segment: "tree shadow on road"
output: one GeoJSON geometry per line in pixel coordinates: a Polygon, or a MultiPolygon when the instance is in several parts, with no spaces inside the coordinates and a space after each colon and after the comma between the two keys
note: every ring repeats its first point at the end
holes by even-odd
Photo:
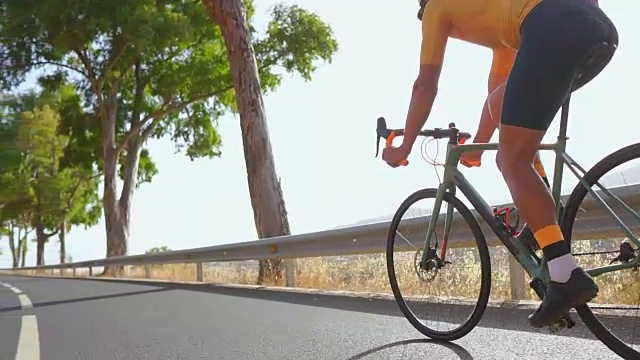
{"type": "MultiPolygon", "coordinates": [[[[81,280],[126,284],[131,284],[180,290],[205,292],[218,295],[239,297],[259,300],[283,302],[297,305],[318,307],[367,313],[387,316],[404,317],[394,300],[390,299],[360,296],[346,296],[316,292],[303,292],[255,286],[241,287],[206,283],[206,284],[160,282],[122,279],[117,281],[106,279],[85,278],[81,280]]],[[[478,326],[489,328],[545,334],[550,334],[547,328],[537,329],[529,326],[527,318],[533,310],[529,309],[502,307],[488,307],[485,312],[478,326]]],[[[420,315],[427,314],[438,315],[436,321],[452,322],[459,324],[472,312],[469,305],[449,304],[421,303],[421,311],[417,311],[416,305],[409,302],[410,308],[420,315]]],[[[573,316],[577,325],[571,329],[563,329],[553,335],[597,340],[574,312],[573,316]]]]}
{"type": "MultiPolygon", "coordinates": [[[[389,349],[398,350],[393,348],[412,345],[428,345],[432,344],[444,347],[450,350],[461,360],[473,360],[473,356],[463,347],[454,343],[449,342],[445,342],[427,339],[413,339],[407,340],[399,341],[379,346],[355,355],[345,360],[356,360],[365,359],[369,356],[389,349]]],[[[403,354],[406,354],[406,349],[402,350],[403,354]]],[[[452,359],[454,357],[446,357],[452,359]]],[[[411,358],[415,358],[413,355],[411,358]]]]}
{"type": "MultiPolygon", "coordinates": [[[[239,297],[267,301],[282,302],[297,305],[318,307],[398,317],[404,316],[399,309],[397,303],[392,299],[361,296],[347,296],[311,291],[307,292],[291,291],[281,288],[271,288],[255,286],[232,286],[221,284],[215,284],[158,282],[132,279],[86,278],[63,279],[49,278],[58,281],[83,281],[106,282],[115,286],[137,285],[156,290],[131,291],[130,294],[161,291],[157,289],[192,291],[204,292],[218,295],[239,297]]],[[[497,329],[545,334],[550,333],[547,328],[537,329],[529,326],[527,318],[533,310],[520,308],[504,307],[488,307],[485,312],[478,326],[497,329]]],[[[421,303],[421,311],[417,311],[416,305],[409,303],[409,307],[420,316],[424,314],[432,314],[437,316],[436,321],[452,322],[459,324],[472,312],[469,305],[452,304],[421,303]]],[[[574,312],[573,316],[577,325],[571,329],[563,329],[553,335],[597,340],[574,312]]],[[[127,294],[106,295],[105,297],[123,296],[127,294]]],[[[83,299],[74,299],[66,302],[83,301],[83,299]]],[[[35,303],[36,307],[49,305],[35,303]]],[[[124,290],[118,287],[118,292],[124,290]]]]}
{"type": "Polygon", "coordinates": [[[15,276],[2,274],[0,272],[1,279],[0,277],[0,281],[6,280],[6,282],[13,284],[27,283],[46,282],[51,277],[22,277],[16,278],[15,276]]]}
{"type": "MultiPolygon", "coordinates": [[[[168,288],[157,288],[155,289],[140,291],[123,292],[118,293],[87,297],[83,297],[68,299],[44,302],[34,302],[33,305],[34,308],[39,308],[49,306],[80,302],[113,298],[153,293],[167,291],[172,290],[168,288]]],[[[18,305],[19,306],[0,307],[0,313],[10,312],[15,311],[23,310],[22,306],[18,305]]]]}

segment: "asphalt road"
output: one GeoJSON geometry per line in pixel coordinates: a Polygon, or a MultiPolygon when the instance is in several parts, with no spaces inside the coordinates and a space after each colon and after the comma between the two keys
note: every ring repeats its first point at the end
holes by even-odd
{"type": "Polygon", "coordinates": [[[40,359],[24,353],[17,360],[137,360],[202,359],[259,360],[280,359],[302,360],[409,359],[590,359],[618,359],[581,325],[556,335],[549,335],[547,331],[533,331],[526,323],[527,311],[512,309],[488,309],[480,325],[465,337],[453,343],[445,344],[430,341],[417,332],[403,317],[393,301],[312,294],[300,294],[261,290],[236,289],[203,285],[182,285],[158,283],[115,282],[104,280],[64,279],[0,276],[0,281],[12,287],[0,286],[0,360],[15,360],[19,346],[24,351],[34,350],[34,340],[39,342],[40,359]],[[25,317],[34,314],[38,324],[25,323],[25,317]],[[25,297],[33,304],[33,308],[25,307],[25,297]]]}

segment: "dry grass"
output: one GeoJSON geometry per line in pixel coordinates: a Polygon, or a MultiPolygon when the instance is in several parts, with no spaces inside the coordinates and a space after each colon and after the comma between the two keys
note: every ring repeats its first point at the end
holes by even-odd
{"type": "MultiPolygon", "coordinates": [[[[305,258],[296,260],[296,286],[303,288],[383,293],[391,294],[386,267],[386,259],[384,254],[373,254],[331,257],[305,258]]],[[[410,295],[467,298],[477,297],[479,290],[480,267],[473,249],[449,249],[447,256],[453,263],[448,269],[441,272],[433,282],[425,283],[417,277],[414,268],[413,253],[396,253],[396,275],[403,295],[410,295]]],[[[596,278],[601,290],[595,302],[611,304],[624,304],[635,305],[640,304],[640,272],[625,270],[604,275],[596,278]]],[[[258,261],[244,261],[242,262],[214,263],[203,263],[203,281],[207,283],[240,284],[254,285],[258,274],[258,261]]],[[[509,255],[504,247],[491,247],[492,279],[491,299],[496,300],[506,300],[511,299],[508,259],[509,255]]],[[[196,281],[196,264],[174,264],[172,265],[155,265],[149,268],[150,278],[177,281],[196,281]]],[[[580,253],[598,250],[616,250],[620,240],[600,240],[581,243],[580,253]]],[[[583,256],[577,259],[585,268],[606,265],[615,254],[583,256]]],[[[145,278],[145,267],[127,267],[125,273],[126,278],[145,278]]],[[[526,284],[526,300],[538,300],[532,290],[526,284]]],[[[76,276],[86,276],[89,272],[78,270],[76,276]]],[[[275,285],[284,285],[281,278],[275,285]]],[[[71,275],[70,269],[64,275],[71,275]]]]}
{"type": "MultiPolygon", "coordinates": [[[[298,259],[296,263],[296,286],[303,288],[384,293],[391,293],[384,254],[360,255],[298,259]]],[[[447,256],[453,263],[450,268],[440,273],[433,282],[425,283],[417,277],[414,268],[413,253],[396,253],[396,275],[403,295],[438,296],[472,298],[478,296],[480,283],[480,266],[472,249],[450,249],[447,256]]],[[[596,302],[612,304],[640,305],[640,272],[625,270],[607,274],[596,278],[601,290],[596,302]]],[[[203,265],[203,281],[208,283],[255,284],[258,273],[258,261],[243,261],[245,262],[209,263],[203,265]]],[[[511,299],[511,285],[509,277],[508,253],[504,247],[491,247],[492,283],[491,297],[494,301],[511,299]]],[[[151,268],[150,277],[156,279],[191,281],[196,280],[196,266],[192,264],[177,264],[175,265],[159,265],[151,268]]],[[[596,250],[616,250],[620,240],[601,241],[581,242],[580,252],[588,252],[596,250]]],[[[578,262],[586,268],[606,265],[616,254],[578,256],[578,262]]],[[[129,268],[126,277],[145,278],[144,268],[129,268]]],[[[533,291],[527,285],[526,300],[538,300],[533,291]]],[[[276,285],[283,285],[283,281],[279,281],[276,285]]]]}
{"type": "MultiPolygon", "coordinates": [[[[384,254],[373,254],[369,255],[359,255],[309,258],[296,259],[296,286],[302,288],[308,288],[328,290],[357,291],[383,293],[391,293],[386,268],[386,259],[384,254]]],[[[221,283],[255,285],[258,274],[258,261],[244,261],[242,262],[214,263],[204,263],[203,268],[203,281],[209,283],[221,283]]],[[[194,281],[196,277],[196,264],[153,265],[150,270],[150,278],[155,279],[186,281],[194,281]]],[[[412,269],[413,254],[403,253],[403,260],[396,260],[399,265],[409,265],[401,268],[403,275],[397,274],[403,290],[414,294],[427,295],[412,269]],[[404,284],[400,279],[407,275],[415,280],[407,289],[404,284]]],[[[450,271],[449,275],[454,277],[439,277],[445,284],[454,289],[461,290],[453,296],[476,296],[477,292],[469,284],[474,283],[468,273],[450,271]],[[465,284],[465,286],[453,286],[453,284],[465,284]]],[[[493,272],[493,294],[503,297],[510,296],[509,286],[508,271],[493,272]]],[[[499,248],[491,249],[494,267],[498,265],[507,266],[506,250],[499,248]]],[[[127,269],[125,276],[133,278],[145,278],[145,267],[132,267],[127,269]]],[[[270,285],[285,285],[282,279],[276,283],[270,285]]],[[[465,249],[455,249],[459,252],[466,252],[465,249]]]]}

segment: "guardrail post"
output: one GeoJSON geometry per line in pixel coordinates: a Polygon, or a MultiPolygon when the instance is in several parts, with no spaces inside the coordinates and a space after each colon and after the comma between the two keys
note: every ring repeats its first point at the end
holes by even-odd
{"type": "Polygon", "coordinates": [[[144,273],[145,279],[149,279],[151,276],[151,269],[150,265],[145,265],[144,268],[144,273]]]}
{"type": "Polygon", "coordinates": [[[89,272],[89,276],[92,276],[93,275],[93,271],[91,266],[88,268],[89,272]]]}
{"type": "Polygon", "coordinates": [[[203,282],[203,266],[202,262],[197,262],[196,265],[196,281],[199,282],[203,282]]]}
{"type": "Polygon", "coordinates": [[[72,269],[72,276],[75,277],[76,275],[76,269],[74,266],[72,269]]]}
{"type": "Polygon", "coordinates": [[[525,273],[521,266],[513,255],[509,254],[509,273],[511,296],[511,300],[521,300],[525,299],[526,294],[525,281],[525,273]]]}
{"type": "Polygon", "coordinates": [[[285,273],[285,283],[287,287],[295,287],[296,285],[296,279],[295,275],[296,265],[296,259],[285,259],[284,261],[285,273]]]}

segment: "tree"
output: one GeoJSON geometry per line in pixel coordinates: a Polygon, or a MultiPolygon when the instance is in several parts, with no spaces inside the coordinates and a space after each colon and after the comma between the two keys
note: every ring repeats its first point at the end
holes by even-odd
{"type": "Polygon", "coordinates": [[[30,213],[27,212],[20,217],[11,221],[10,226],[11,231],[10,235],[10,243],[15,245],[11,248],[13,259],[13,268],[21,267],[25,267],[26,257],[28,246],[27,240],[33,229],[30,222],[30,213]],[[15,242],[17,239],[17,245],[15,242]]]}
{"type": "MultiPolygon", "coordinates": [[[[0,232],[0,237],[4,236],[8,237],[9,247],[12,257],[12,267],[16,268],[20,266],[22,258],[26,253],[27,239],[32,230],[28,218],[30,214],[26,212],[20,216],[10,217],[12,215],[2,214],[2,221],[4,224],[3,232],[0,232]]],[[[23,266],[24,268],[24,261],[22,261],[23,266]]]]}
{"type": "MultiPolygon", "coordinates": [[[[3,40],[0,55],[3,72],[0,76],[0,85],[9,88],[20,84],[26,73],[39,68],[54,68],[76,77],[74,84],[82,91],[87,105],[94,112],[96,122],[81,125],[100,135],[101,148],[99,162],[104,173],[103,201],[107,239],[107,257],[127,254],[131,206],[134,187],[151,180],[157,170],[144,146],[148,139],[168,136],[191,158],[220,156],[221,139],[215,128],[215,120],[227,111],[236,109],[235,95],[224,41],[218,28],[210,21],[202,3],[189,0],[5,0],[5,16],[0,19],[0,35],[3,40]],[[122,188],[118,192],[117,175],[122,179],[122,188]]],[[[328,27],[316,17],[298,8],[279,6],[274,11],[266,36],[260,37],[253,27],[249,28],[258,63],[261,91],[272,91],[280,84],[281,76],[275,72],[279,66],[289,72],[297,72],[308,79],[315,68],[312,61],[318,58],[327,59],[336,47],[328,27]]],[[[106,273],[120,273],[123,267],[105,268],[106,273]]],[[[250,0],[246,5],[249,24],[253,11],[250,0]]],[[[261,236],[282,231],[258,229],[261,236]]],[[[277,200],[265,202],[265,206],[276,204],[277,200]]]]}
{"type": "Polygon", "coordinates": [[[29,180],[33,194],[33,212],[32,225],[36,231],[37,253],[37,265],[44,265],[44,246],[52,236],[57,235],[57,230],[47,233],[47,229],[55,228],[57,224],[56,219],[61,211],[60,207],[63,202],[61,198],[63,184],[59,176],[60,169],[59,164],[68,140],[63,136],[58,136],[57,131],[59,120],[59,115],[47,105],[41,108],[36,108],[31,111],[23,112],[20,116],[19,128],[17,138],[17,147],[23,152],[26,159],[24,171],[31,176],[29,180]]]}
{"type": "Polygon", "coordinates": [[[172,250],[168,247],[166,246],[162,246],[160,247],[153,247],[146,251],[144,252],[147,254],[158,253],[170,251],[172,250]]]}
{"type": "Polygon", "coordinates": [[[16,116],[16,112],[21,104],[12,97],[5,95],[0,100],[0,149],[0,226],[1,230],[0,235],[8,237],[9,245],[12,256],[12,264],[14,268],[19,267],[23,248],[26,244],[26,237],[30,231],[30,212],[33,201],[33,196],[30,185],[30,178],[24,170],[25,159],[16,142],[19,126],[16,116]]]}
{"type": "MultiPolygon", "coordinates": [[[[205,0],[206,5],[215,22],[220,26],[225,42],[235,90],[237,95],[235,98],[240,115],[240,124],[243,142],[250,195],[256,229],[260,238],[266,238],[291,234],[280,181],[277,175],[269,136],[260,80],[261,72],[257,64],[257,58],[264,62],[260,55],[273,44],[268,42],[252,45],[252,36],[246,9],[242,1],[236,0],[205,0]]],[[[315,15],[296,6],[288,7],[280,5],[273,9],[273,20],[267,31],[269,39],[287,39],[286,50],[295,56],[284,62],[285,68],[290,71],[296,69],[306,80],[310,80],[311,74],[314,70],[313,61],[319,58],[329,62],[338,47],[330,29],[315,15]],[[309,43],[316,40],[316,44],[309,43]]],[[[258,284],[283,278],[281,260],[274,259],[260,262],[258,284]]]]}
{"type": "Polygon", "coordinates": [[[59,89],[53,92],[46,89],[38,94],[32,92],[9,98],[3,103],[5,131],[3,133],[3,151],[15,158],[10,168],[6,163],[0,181],[3,191],[0,195],[6,200],[1,219],[9,222],[9,239],[15,268],[26,249],[26,240],[31,228],[35,230],[37,247],[37,265],[44,265],[44,246],[52,236],[58,234],[61,245],[61,262],[65,261],[64,236],[72,225],[94,226],[100,216],[99,200],[97,196],[97,182],[90,169],[75,165],[73,161],[65,160],[65,151],[69,144],[69,137],[59,133],[61,121],[57,108],[63,108],[69,98],[59,89]],[[19,242],[17,248],[15,244],[16,237],[19,242]],[[32,106],[33,110],[23,110],[32,106]]]}
{"type": "Polygon", "coordinates": [[[82,100],[73,84],[69,83],[66,73],[56,72],[50,75],[41,76],[38,81],[43,90],[40,95],[42,101],[54,105],[61,118],[58,127],[58,134],[64,136],[68,139],[63,155],[60,159],[60,164],[62,171],[57,175],[60,182],[60,204],[55,217],[60,248],[59,255],[60,263],[64,263],[67,259],[66,254],[66,235],[73,226],[82,226],[86,229],[97,224],[102,214],[101,200],[98,194],[98,181],[101,175],[100,170],[95,166],[98,159],[98,149],[99,135],[87,125],[95,121],[95,114],[82,109],[82,100]]]}

